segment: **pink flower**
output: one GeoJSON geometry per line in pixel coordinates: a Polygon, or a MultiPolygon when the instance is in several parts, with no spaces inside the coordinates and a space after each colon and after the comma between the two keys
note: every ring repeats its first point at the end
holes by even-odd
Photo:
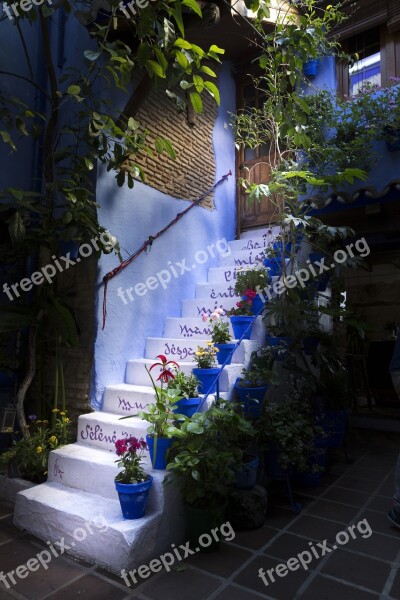
{"type": "Polygon", "coordinates": [[[221,308],[217,308],[214,312],[220,315],[223,315],[224,314],[224,310],[221,308]]]}
{"type": "Polygon", "coordinates": [[[208,320],[208,316],[204,314],[203,316],[202,314],[202,320],[203,322],[207,322],[208,320]]]}
{"type": "Polygon", "coordinates": [[[213,312],[210,317],[211,320],[214,321],[218,320],[220,317],[219,313],[213,312]]]}

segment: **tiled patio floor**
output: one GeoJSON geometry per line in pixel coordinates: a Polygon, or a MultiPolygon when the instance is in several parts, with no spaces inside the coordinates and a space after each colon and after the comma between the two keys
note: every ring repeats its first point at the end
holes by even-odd
{"type": "MultiPolygon", "coordinates": [[[[385,515],[391,504],[393,469],[400,447],[400,435],[352,432],[350,455],[354,462],[348,466],[338,455],[322,486],[295,494],[304,507],[298,516],[282,505],[271,507],[264,528],[252,531],[238,531],[231,543],[224,543],[218,553],[198,554],[169,573],[161,572],[137,586],[127,587],[122,579],[97,568],[64,556],[51,561],[47,570],[41,568],[7,588],[0,583],[0,600],[15,598],[35,600],[74,600],[80,598],[87,600],[120,600],[131,598],[146,600],[254,600],[258,598],[288,600],[387,600],[400,598],[400,531],[392,527],[385,515]],[[274,583],[268,577],[266,586],[258,575],[260,567],[266,571],[287,560],[313,548],[321,556],[324,551],[317,543],[326,539],[337,547],[323,556],[312,560],[307,571],[300,567],[287,573],[280,567],[280,577],[273,571],[274,583]],[[338,532],[345,531],[350,524],[356,525],[353,531],[355,536],[346,543],[344,534],[335,539],[338,532]],[[370,537],[362,537],[362,533],[368,532],[368,524],[374,532],[370,537]],[[357,526],[363,519],[366,528],[358,530],[357,526]]],[[[37,540],[21,533],[13,527],[11,510],[0,505],[0,571],[7,573],[26,563],[46,546],[37,540]]]]}

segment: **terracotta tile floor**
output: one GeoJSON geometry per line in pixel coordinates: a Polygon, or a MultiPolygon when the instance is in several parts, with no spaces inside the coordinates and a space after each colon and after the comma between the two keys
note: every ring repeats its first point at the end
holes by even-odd
{"type": "MultiPolygon", "coordinates": [[[[0,600],[20,599],[39,600],[124,600],[130,598],[145,600],[256,600],[260,598],[272,600],[398,600],[400,596],[400,531],[392,527],[385,515],[391,504],[393,469],[400,447],[400,435],[356,431],[351,434],[352,441],[349,453],[354,462],[346,464],[339,453],[333,457],[330,471],[320,487],[296,490],[295,495],[304,508],[300,514],[294,514],[287,504],[280,485],[269,491],[269,513],[263,528],[252,531],[238,531],[231,542],[222,544],[218,553],[199,554],[176,566],[170,573],[160,572],[137,586],[127,587],[122,579],[103,570],[64,555],[50,562],[47,571],[42,568],[8,586],[0,583],[0,600]],[[307,551],[312,558],[306,570],[297,562],[291,562],[292,570],[276,566],[300,555],[307,561],[307,551]],[[265,570],[264,582],[259,575],[259,568],[265,570]],[[346,529],[353,524],[353,537],[346,529]],[[374,533],[368,537],[369,525],[374,533]],[[311,549],[319,558],[311,556],[311,549]]],[[[43,543],[18,531],[12,524],[12,510],[0,504],[0,572],[8,573],[32,558],[45,547],[43,543]]]]}

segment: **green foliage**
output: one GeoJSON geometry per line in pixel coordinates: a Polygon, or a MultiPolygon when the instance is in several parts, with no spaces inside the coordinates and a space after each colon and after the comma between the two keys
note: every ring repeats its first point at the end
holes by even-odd
{"type": "Polygon", "coordinates": [[[264,266],[256,266],[254,267],[237,270],[234,290],[236,295],[244,296],[246,291],[256,291],[258,287],[264,289],[267,285],[269,281],[268,272],[264,266]]]}
{"type": "Polygon", "coordinates": [[[244,453],[254,436],[254,430],[250,422],[245,420],[234,408],[231,402],[222,402],[203,413],[196,413],[191,420],[187,420],[174,433],[177,439],[170,450],[167,469],[173,472],[182,491],[184,502],[199,507],[212,507],[221,505],[228,497],[234,476],[233,467],[241,465],[244,453]]]}
{"type": "Polygon", "coordinates": [[[167,388],[171,390],[176,390],[179,395],[183,398],[194,398],[198,397],[198,386],[200,382],[198,380],[193,374],[187,375],[182,371],[176,371],[174,378],[168,381],[167,388]]]}
{"type": "Polygon", "coordinates": [[[26,479],[35,483],[41,483],[47,480],[47,465],[50,452],[70,442],[70,434],[69,430],[71,422],[66,413],[57,409],[53,409],[53,415],[55,415],[54,423],[50,426],[46,420],[37,420],[35,415],[31,415],[30,436],[14,442],[12,447],[8,450],[0,455],[0,463],[3,464],[14,462],[20,473],[22,478],[26,479]]]}
{"type": "Polygon", "coordinates": [[[198,347],[193,356],[194,361],[196,362],[197,368],[206,369],[215,367],[216,361],[216,356],[218,349],[213,346],[213,342],[207,342],[207,346],[205,347],[198,346],[198,347]]]}
{"type": "MultiPolygon", "coordinates": [[[[225,344],[231,342],[231,337],[229,331],[229,321],[223,321],[221,315],[224,311],[221,309],[216,309],[210,316],[209,321],[211,328],[211,339],[214,344],[225,344]]],[[[207,317],[203,317],[203,321],[205,321],[207,317]]]]}
{"type": "Polygon", "coordinates": [[[149,475],[146,473],[141,465],[141,462],[147,450],[147,442],[142,438],[140,439],[133,437],[118,440],[115,444],[118,458],[116,461],[118,468],[122,468],[123,470],[119,472],[115,478],[115,482],[126,484],[132,484],[144,482],[149,479],[149,475]]]}

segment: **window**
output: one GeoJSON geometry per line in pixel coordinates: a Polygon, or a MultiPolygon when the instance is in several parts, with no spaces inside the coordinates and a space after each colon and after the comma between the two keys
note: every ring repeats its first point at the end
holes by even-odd
{"type": "Polygon", "coordinates": [[[353,65],[348,68],[348,81],[347,83],[350,97],[356,95],[365,84],[369,84],[377,86],[381,86],[381,55],[380,32],[379,28],[375,28],[354,36],[348,41],[347,48],[351,55],[355,55],[359,58],[353,65]]]}

